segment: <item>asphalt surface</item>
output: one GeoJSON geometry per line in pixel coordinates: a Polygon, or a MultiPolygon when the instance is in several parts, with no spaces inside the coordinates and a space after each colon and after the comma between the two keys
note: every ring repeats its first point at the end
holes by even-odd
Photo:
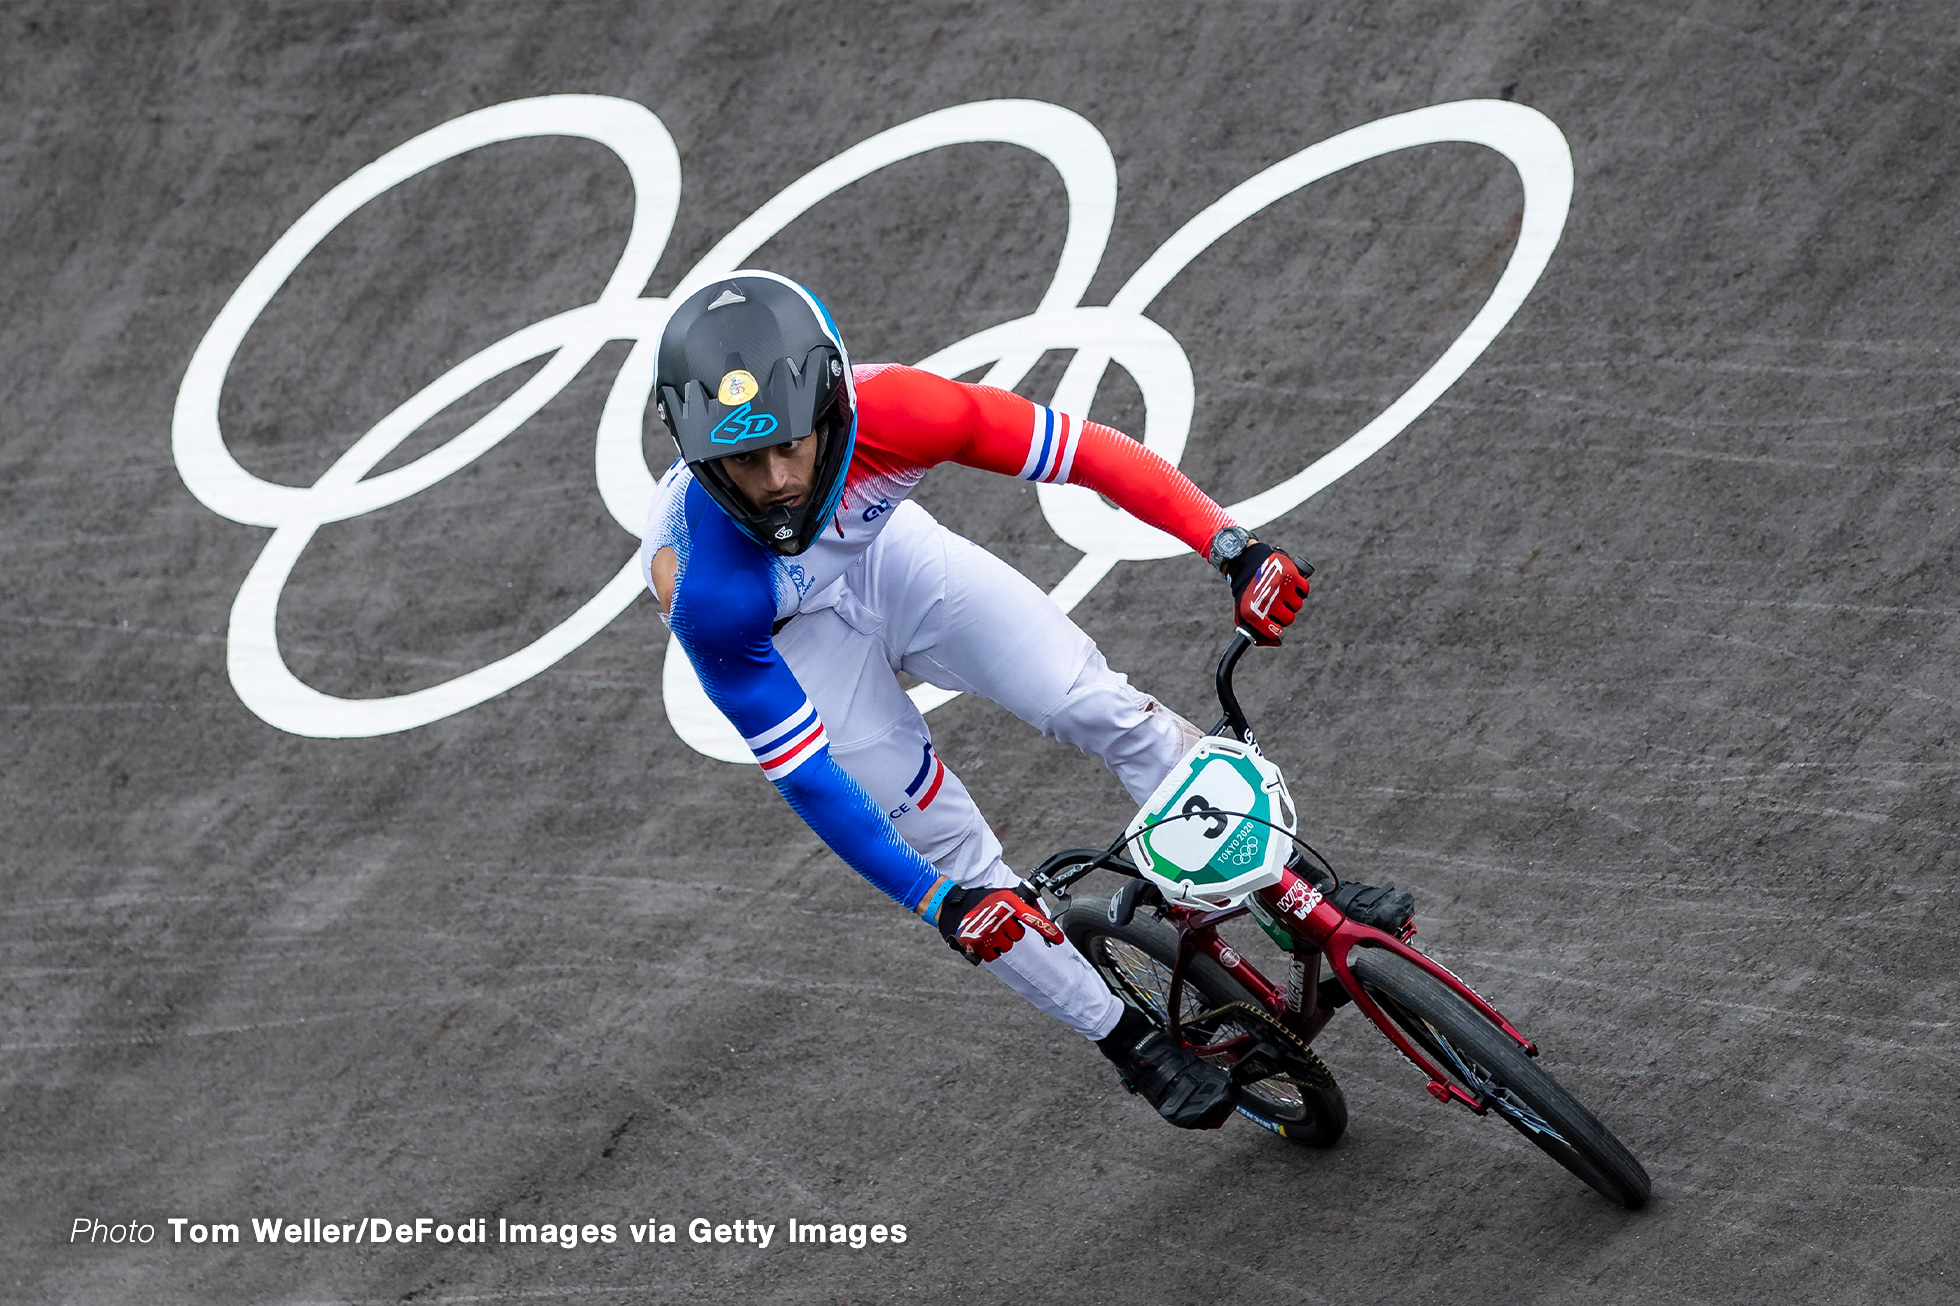
{"type": "MultiPolygon", "coordinates": [[[[1954,1084],[1960,733],[1955,141],[1960,39],[1947,5],[799,6],[6,6],[0,13],[0,783],[0,1299],[22,1302],[630,1301],[1291,1302],[1950,1302],[1960,1290],[1954,1084]],[[414,135],[487,105],[571,91],[636,101],[672,132],[685,180],[674,231],[644,291],[663,295],[711,245],[783,187],[873,133],[965,101],[1018,96],[1071,108],[1107,138],[1120,183],[1113,232],[1085,302],[1103,304],[1176,227],[1239,182],[1304,146],[1394,113],[1467,98],[1513,99],[1557,123],[1574,159],[1571,214],[1544,276],[1479,362],[1387,448],[1267,531],[1321,568],[1301,634],[1246,664],[1246,704],[1336,866],[1417,892],[1424,945],[1505,1008],[1654,1175],[1650,1210],[1613,1210],[1496,1123],[1437,1105],[1384,1041],[1343,1014],[1320,1043],[1349,1097],[1352,1128],[1331,1153],[1292,1148],[1241,1121],[1201,1137],[1160,1127],[1091,1050],[964,965],[822,849],[758,775],[685,748],[662,707],[663,628],[643,598],[545,673],[430,725],[366,739],[305,738],[262,721],[226,673],[228,613],[270,534],[199,503],[172,458],[172,412],[194,350],[255,263],[330,188],[414,135]],[[617,1223],[614,1246],[258,1245],[252,1218],[617,1223]],[[905,1224],[903,1246],[694,1245],[688,1220],[905,1224]],[[244,1226],[240,1246],[172,1242],[171,1219],[244,1226]],[[152,1226],[148,1246],[89,1244],[76,1219],[152,1226]],[[627,1223],[675,1223],[675,1245],[634,1246],[627,1223]]],[[[1360,428],[1437,359],[1491,291],[1517,235],[1519,178],[1497,153],[1465,143],[1393,153],[1286,198],[1203,254],[1148,310],[1190,356],[1197,404],[1184,469],[1228,502],[1272,485],[1360,428]]],[[[528,138],[431,167],[335,229],[245,336],[220,404],[228,447],[254,476],[307,487],[394,406],[468,354],[599,293],[632,211],[625,168],[591,141],[528,138]]],[[[320,529],[279,600],[277,638],[298,680],[338,698],[404,695],[493,662],[565,621],[633,552],[594,482],[594,426],[628,346],[612,343],[510,440],[418,495],[320,529]]],[[[1048,163],[999,143],[911,158],[824,201],[756,256],[825,293],[861,359],[911,360],[1034,306],[1061,248],[1065,196],[1048,163]]],[[[1129,815],[1114,781],[988,704],[958,700],[930,720],[1018,864],[1110,835],[1129,815]]],[[[1217,580],[1189,559],[1122,563],[1075,611],[1116,665],[1198,718],[1227,613],[1217,580]]],[[[1025,486],[952,469],[930,478],[920,500],[1048,585],[1073,564],[1025,486]]],[[[522,368],[436,419],[380,468],[427,453],[517,386],[522,368]]],[[[1113,370],[1094,413],[1135,430],[1140,392],[1113,370]]],[[[1045,398],[1059,354],[1022,387],[1045,398]]]]}

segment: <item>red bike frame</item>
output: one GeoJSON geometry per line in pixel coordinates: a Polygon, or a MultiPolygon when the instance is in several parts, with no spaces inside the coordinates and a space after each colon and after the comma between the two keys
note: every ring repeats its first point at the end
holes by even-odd
{"type": "MultiPolygon", "coordinates": [[[[1250,911],[1245,904],[1213,910],[1173,904],[1163,910],[1181,939],[1170,983],[1168,1019],[1171,1034],[1200,1055],[1221,1055],[1250,1046],[1256,1040],[1250,1034],[1204,1046],[1191,1045],[1183,1036],[1180,1011],[1183,971],[1194,952],[1207,954],[1263,1005],[1280,1024],[1309,1044],[1333,1015],[1319,1003],[1319,957],[1324,955],[1339,986],[1411,1063],[1428,1075],[1428,1091],[1441,1102],[1457,1100],[1482,1116],[1488,1105],[1459,1086],[1382,1009],[1353,976],[1348,961],[1354,947],[1379,947],[1398,954],[1454,991],[1534,1057],[1539,1051],[1507,1019],[1452,972],[1406,943],[1414,927],[1402,939],[1349,919],[1312,884],[1288,867],[1282,870],[1280,883],[1254,892],[1268,916],[1296,940],[1293,959],[1300,979],[1297,1010],[1287,990],[1274,985],[1217,934],[1218,926],[1250,911]]],[[[1230,733],[1258,748],[1232,684],[1237,661],[1254,641],[1242,628],[1220,658],[1215,683],[1224,714],[1210,734],[1230,733]]],[[[1061,887],[1106,858],[1091,853],[1075,876],[1063,876],[1061,887]]],[[[1047,872],[1072,855],[1063,853],[1043,867],[1036,880],[1048,882],[1047,872]]]]}
{"type": "MultiPolygon", "coordinates": [[[[1349,967],[1349,955],[1356,946],[1385,948],[1407,959],[1456,992],[1534,1057],[1539,1051],[1507,1019],[1452,972],[1399,938],[1347,918],[1305,879],[1285,869],[1280,883],[1255,892],[1270,916],[1304,944],[1293,952],[1296,962],[1309,968],[1309,978],[1302,984],[1298,1011],[1293,1009],[1287,989],[1274,984],[1217,934],[1219,925],[1250,912],[1245,905],[1210,911],[1175,905],[1168,907],[1166,916],[1181,938],[1170,984],[1169,1024],[1174,1037],[1183,1040],[1180,1008],[1182,973],[1190,955],[1206,954],[1271,1012],[1277,1021],[1310,1043],[1334,1013],[1318,1003],[1318,958],[1323,954],[1342,989],[1409,1061],[1429,1077],[1428,1091],[1440,1101],[1458,1100],[1481,1116],[1488,1107],[1458,1085],[1389,1017],[1355,979],[1349,967]]],[[[1202,1056],[1231,1052],[1250,1035],[1222,1043],[1190,1047],[1202,1056]]]]}

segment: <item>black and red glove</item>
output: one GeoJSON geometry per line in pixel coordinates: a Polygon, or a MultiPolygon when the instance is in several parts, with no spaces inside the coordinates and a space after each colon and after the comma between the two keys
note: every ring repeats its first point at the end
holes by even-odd
{"type": "Polygon", "coordinates": [[[1259,645],[1278,645],[1282,632],[1299,613],[1309,593],[1308,578],[1314,570],[1310,564],[1298,563],[1282,550],[1254,540],[1224,566],[1235,599],[1237,624],[1250,632],[1259,645]]]}
{"type": "Polygon", "coordinates": [[[955,888],[947,894],[939,908],[935,924],[951,946],[977,962],[991,962],[1005,953],[1031,929],[1042,936],[1051,947],[1064,941],[1063,932],[1044,912],[1030,889],[955,888]]]}

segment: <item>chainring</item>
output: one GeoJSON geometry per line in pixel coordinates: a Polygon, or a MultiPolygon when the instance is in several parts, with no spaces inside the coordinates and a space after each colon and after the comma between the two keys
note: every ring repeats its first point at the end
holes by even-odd
{"type": "MultiPolygon", "coordinates": [[[[1245,1027],[1256,1027],[1258,1042],[1239,1059],[1245,1062],[1260,1056],[1267,1046],[1273,1047],[1277,1063],[1272,1071],[1246,1077],[1240,1085],[1283,1073],[1297,1082],[1322,1090],[1335,1090],[1336,1083],[1330,1070],[1307,1043],[1294,1031],[1281,1023],[1267,1011],[1242,1001],[1234,1001],[1211,1009],[1198,1016],[1180,1020],[1181,1026],[1206,1026],[1217,1020],[1231,1019],[1245,1027]]],[[[1239,1079],[1235,1063],[1234,1078],[1239,1079]]]]}

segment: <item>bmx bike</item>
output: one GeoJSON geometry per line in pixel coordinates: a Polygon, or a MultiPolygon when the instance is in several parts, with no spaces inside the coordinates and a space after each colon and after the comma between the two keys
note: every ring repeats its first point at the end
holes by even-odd
{"type": "Polygon", "coordinates": [[[1060,900],[1059,925],[1115,992],[1203,1059],[1229,1070],[1239,1090],[1239,1113],[1287,1141],[1314,1147],[1332,1146],[1347,1126],[1346,1099],[1311,1044],[1339,1008],[1352,1003],[1426,1079],[1429,1095],[1484,1116],[1494,1114],[1607,1199],[1630,1209],[1646,1204],[1651,1180],[1627,1148],[1537,1062],[1538,1048],[1460,978],[1413,946],[1413,919],[1399,937],[1349,918],[1329,900],[1339,881],[1326,861],[1294,833],[1294,812],[1278,768],[1262,755],[1233,688],[1234,669],[1253,640],[1240,629],[1219,659],[1215,683],[1223,714],[1208,736],[1177,766],[1122,836],[1105,849],[1073,848],[1052,856],[1029,876],[1030,885],[1060,900]],[[1289,960],[1286,982],[1271,981],[1218,934],[1221,924],[1250,914],[1289,960]],[[1070,893],[1073,885],[1098,869],[1128,878],[1110,897],[1070,893]]]}

